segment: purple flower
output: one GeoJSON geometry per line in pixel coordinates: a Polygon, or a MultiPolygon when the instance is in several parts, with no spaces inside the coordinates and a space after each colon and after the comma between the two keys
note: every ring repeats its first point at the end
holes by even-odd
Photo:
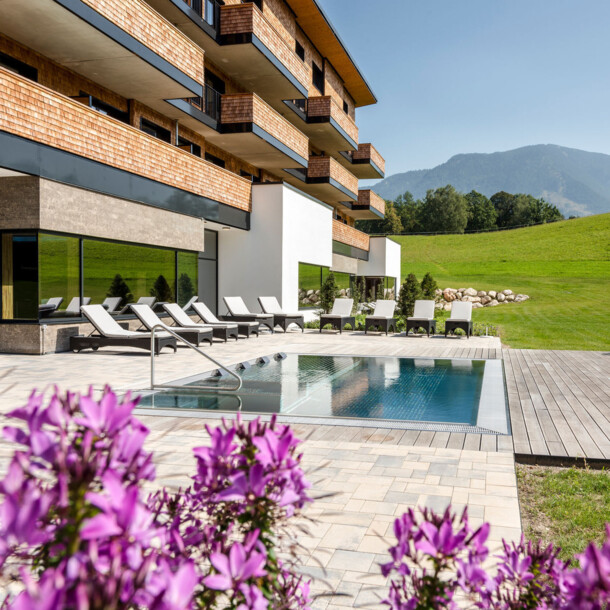
{"type": "Polygon", "coordinates": [[[236,542],[230,548],[228,555],[220,553],[215,553],[211,555],[210,560],[217,573],[206,577],[203,582],[206,586],[216,590],[227,591],[238,588],[241,584],[253,578],[259,578],[266,574],[264,567],[266,560],[266,556],[260,552],[254,551],[247,553],[242,543],[236,542]]]}

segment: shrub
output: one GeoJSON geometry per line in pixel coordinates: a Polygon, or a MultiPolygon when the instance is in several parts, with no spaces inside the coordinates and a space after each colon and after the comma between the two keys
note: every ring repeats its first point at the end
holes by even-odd
{"type": "Polygon", "coordinates": [[[399,316],[404,319],[413,315],[415,301],[421,297],[421,289],[419,284],[415,275],[411,273],[407,277],[401,287],[397,303],[397,308],[399,316]]]}
{"type": "Polygon", "coordinates": [[[322,284],[320,292],[320,306],[325,313],[329,313],[333,306],[337,293],[337,287],[333,271],[329,271],[327,276],[322,284]]]}
{"type": "Polygon", "coordinates": [[[424,299],[432,300],[436,300],[436,290],[438,289],[438,285],[429,272],[424,275],[420,286],[421,288],[421,294],[424,299]]]}
{"type": "Polygon", "coordinates": [[[165,277],[161,273],[156,279],[153,285],[153,287],[150,291],[150,295],[156,297],[158,301],[163,302],[171,302],[173,299],[172,291],[165,277]]]}
{"type": "Polygon", "coordinates": [[[186,273],[181,273],[178,280],[178,304],[183,307],[195,294],[195,289],[191,277],[186,273]]]}
{"type": "Polygon", "coordinates": [[[121,302],[126,304],[134,301],[134,297],[125,281],[120,274],[116,274],[113,279],[109,288],[106,294],[107,297],[121,297],[122,301],[121,302]]]}

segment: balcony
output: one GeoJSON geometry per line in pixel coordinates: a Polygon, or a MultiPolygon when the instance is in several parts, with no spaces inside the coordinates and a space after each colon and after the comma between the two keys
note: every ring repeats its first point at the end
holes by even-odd
{"type": "Polygon", "coordinates": [[[322,96],[301,100],[287,100],[284,104],[293,111],[289,116],[309,138],[314,145],[322,150],[335,153],[352,150],[358,147],[358,128],[352,118],[342,110],[330,96],[322,96]],[[296,119],[295,114],[302,120],[296,119]]]}
{"type": "Polygon", "coordinates": [[[289,182],[302,184],[302,180],[295,179],[294,173],[283,171],[287,169],[294,169],[303,174],[308,164],[309,147],[307,137],[255,94],[229,94],[221,96],[220,128],[218,132],[207,137],[208,141],[234,155],[260,168],[265,169],[280,176],[289,182]]]}
{"type": "Polygon", "coordinates": [[[2,33],[64,66],[129,99],[136,99],[161,111],[167,108],[164,99],[202,95],[203,69],[203,52],[142,0],[115,0],[109,2],[95,0],[3,0],[2,5],[2,33]]]}
{"type": "Polygon", "coordinates": [[[368,143],[358,144],[358,149],[345,152],[341,152],[339,159],[342,165],[350,170],[358,179],[372,179],[383,178],[385,175],[385,161],[372,144],[368,143]]]}
{"type": "Polygon", "coordinates": [[[350,209],[349,216],[355,219],[360,220],[370,219],[374,220],[383,219],[385,216],[385,200],[378,195],[373,191],[369,189],[360,189],[358,193],[358,201],[352,204],[350,209]]]}
{"type": "Polygon", "coordinates": [[[326,156],[310,156],[307,175],[307,192],[324,202],[337,206],[344,205],[350,209],[352,204],[358,201],[358,179],[338,163],[334,158],[326,156]]]}
{"type": "Polygon", "coordinates": [[[333,253],[363,260],[368,260],[369,256],[370,242],[369,235],[358,230],[333,218],[332,230],[333,246],[333,253]]]}
{"type": "MultiPolygon", "coordinates": [[[[4,93],[0,98],[0,130],[110,167],[194,194],[200,197],[245,211],[251,211],[251,183],[233,173],[172,146],[119,121],[49,89],[6,70],[0,68],[0,90],[4,93]]],[[[191,209],[189,214],[204,216],[203,210],[191,209]]],[[[55,170],[70,173],[70,165],[55,170]]],[[[38,160],[28,157],[27,162],[33,165],[38,160]]],[[[94,174],[96,170],[94,166],[87,171],[94,174]]]]}

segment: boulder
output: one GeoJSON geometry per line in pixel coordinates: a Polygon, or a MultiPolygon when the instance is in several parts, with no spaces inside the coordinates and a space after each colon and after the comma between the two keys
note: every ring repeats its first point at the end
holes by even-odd
{"type": "Polygon", "coordinates": [[[463,296],[460,300],[460,301],[465,302],[469,302],[470,297],[466,296],[463,296]]]}
{"type": "Polygon", "coordinates": [[[513,291],[508,289],[504,290],[501,292],[506,296],[513,295],[513,291]]]}
{"type": "Polygon", "coordinates": [[[502,293],[498,293],[496,297],[498,302],[503,302],[506,300],[506,296],[502,293]]]}
{"type": "Polygon", "coordinates": [[[435,309],[439,309],[440,310],[444,308],[444,304],[440,302],[439,303],[435,303],[435,309]]]}
{"type": "Polygon", "coordinates": [[[456,297],[456,295],[455,291],[450,291],[450,289],[446,289],[442,294],[445,301],[450,302],[454,301],[456,297]]]}
{"type": "Polygon", "coordinates": [[[451,307],[452,308],[450,303],[448,303],[444,305],[444,310],[447,311],[451,311],[451,307]]]}
{"type": "Polygon", "coordinates": [[[307,296],[309,297],[315,293],[315,291],[311,289],[307,291],[307,296]]]}
{"type": "Polygon", "coordinates": [[[457,292],[459,292],[463,293],[466,289],[467,288],[459,288],[458,287],[457,292]]]}
{"type": "Polygon", "coordinates": [[[489,304],[487,303],[491,302],[492,298],[491,296],[484,296],[482,297],[481,298],[481,303],[484,305],[489,304]]]}
{"type": "Polygon", "coordinates": [[[463,296],[463,293],[459,291],[455,293],[455,296],[457,300],[461,300],[463,296]]]}
{"type": "Polygon", "coordinates": [[[341,297],[345,297],[346,295],[346,291],[345,289],[341,289],[339,292],[339,293],[341,297]]]}
{"type": "Polygon", "coordinates": [[[465,297],[466,300],[472,303],[480,303],[481,301],[481,297],[475,296],[467,296],[469,297],[465,297]]]}
{"type": "Polygon", "coordinates": [[[499,304],[498,300],[494,299],[493,299],[486,305],[489,307],[491,307],[499,305],[499,304]]]}
{"type": "Polygon", "coordinates": [[[474,302],[476,303],[473,303],[472,308],[474,309],[478,308],[482,308],[484,306],[480,303],[478,302],[474,302]]]}
{"type": "Polygon", "coordinates": [[[515,299],[515,295],[513,294],[511,294],[506,296],[506,301],[509,302],[513,302],[515,299]]]}
{"type": "Polygon", "coordinates": [[[494,299],[497,297],[497,292],[492,290],[491,290],[489,291],[488,292],[488,296],[494,299]]]}
{"type": "Polygon", "coordinates": [[[468,288],[464,291],[462,291],[464,296],[468,296],[472,297],[477,296],[477,291],[473,288],[468,288]]]}
{"type": "Polygon", "coordinates": [[[487,296],[487,292],[485,291],[478,291],[477,294],[478,297],[485,297],[487,296]]]}
{"type": "Polygon", "coordinates": [[[444,292],[440,289],[436,289],[435,291],[435,295],[437,296],[441,296],[443,293],[444,292]]]}

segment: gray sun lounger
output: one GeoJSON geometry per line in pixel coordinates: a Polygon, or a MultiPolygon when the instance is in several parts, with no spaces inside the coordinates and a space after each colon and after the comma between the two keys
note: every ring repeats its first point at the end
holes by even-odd
{"type": "Polygon", "coordinates": [[[153,327],[158,326],[171,330],[187,341],[198,346],[201,341],[207,341],[211,346],[213,342],[213,333],[211,328],[174,326],[174,327],[165,324],[149,306],[144,304],[132,304],[131,310],[147,329],[148,331],[152,331],[153,327]]]}
{"type": "Polygon", "coordinates": [[[123,298],[119,297],[106,297],[102,303],[102,305],[109,313],[113,314],[117,310],[123,298]]]}
{"type": "MultiPolygon", "coordinates": [[[[80,314],[81,302],[80,297],[73,297],[70,302],[67,306],[63,313],[66,315],[72,315],[76,316],[80,314]]],[[[89,297],[83,297],[82,301],[82,305],[85,306],[90,304],[91,298],[89,297]]]]}
{"type": "Polygon", "coordinates": [[[407,337],[410,329],[416,331],[422,328],[427,332],[428,337],[430,336],[430,332],[435,333],[436,331],[436,321],[434,317],[435,303],[433,300],[416,300],[414,307],[414,315],[407,318],[406,325],[406,335],[407,337]]]}
{"type": "Polygon", "coordinates": [[[445,338],[450,331],[454,334],[456,329],[462,329],[466,334],[467,338],[471,337],[473,332],[472,315],[472,303],[468,302],[454,301],[452,304],[450,317],[445,322],[445,338]]]}
{"type": "Polygon", "coordinates": [[[215,338],[223,339],[225,342],[231,337],[235,337],[236,341],[238,338],[238,329],[236,324],[231,325],[227,323],[218,326],[214,326],[209,324],[201,324],[193,321],[179,305],[175,303],[165,303],[163,307],[177,325],[183,328],[187,328],[196,329],[200,328],[209,330],[215,338]]]}
{"type": "Polygon", "coordinates": [[[397,320],[394,316],[396,305],[395,300],[380,300],[376,301],[373,315],[370,315],[365,318],[365,335],[372,328],[377,328],[383,331],[384,329],[386,336],[391,327],[395,333],[396,331],[397,320]]]}
{"type": "Polygon", "coordinates": [[[302,332],[304,332],[304,317],[302,314],[294,313],[284,313],[276,297],[257,297],[262,310],[266,314],[273,314],[274,318],[274,322],[277,327],[279,325],[285,333],[290,324],[295,324],[301,328],[302,332]]]}
{"type": "Polygon", "coordinates": [[[275,323],[273,314],[254,314],[249,311],[242,297],[223,297],[224,302],[229,313],[228,315],[223,316],[223,319],[235,322],[257,322],[262,325],[267,327],[273,334],[275,323]]]}
{"type": "Polygon", "coordinates": [[[320,334],[324,326],[328,324],[332,325],[333,329],[337,330],[341,333],[346,324],[350,324],[353,330],[355,330],[355,316],[351,316],[351,312],[353,307],[353,299],[341,298],[337,298],[334,302],[332,310],[330,314],[321,314],[320,319],[320,334]]]}
{"type": "Polygon", "coordinates": [[[40,317],[45,317],[50,315],[57,310],[63,301],[63,297],[53,297],[48,299],[45,303],[39,305],[39,313],[40,317]]]}
{"type": "Polygon", "coordinates": [[[182,308],[184,312],[188,312],[192,307],[193,303],[197,302],[198,300],[198,296],[196,295],[192,297],[191,298],[182,308]]]}
{"type": "MultiPolygon", "coordinates": [[[[118,347],[133,347],[147,350],[151,350],[151,333],[131,331],[120,326],[100,304],[81,306],[82,313],[92,324],[98,333],[87,336],[70,336],[70,349],[75,352],[90,348],[96,351],[101,347],[107,346],[118,347]]],[[[167,333],[161,332],[155,334],[155,343],[154,348],[155,354],[159,354],[162,348],[167,346],[176,351],[176,339],[167,333]]]]}
{"type": "Polygon", "coordinates": [[[245,335],[248,339],[251,334],[259,335],[259,323],[254,321],[250,322],[237,322],[233,323],[229,322],[223,322],[218,319],[204,303],[200,302],[196,302],[192,304],[192,308],[203,322],[214,327],[219,326],[236,325],[240,335],[245,335]]]}
{"type": "MultiPolygon", "coordinates": [[[[136,304],[143,304],[147,305],[152,308],[154,307],[157,300],[157,297],[140,297],[136,304]]],[[[128,313],[131,307],[132,303],[127,303],[121,310],[117,312],[113,312],[113,315],[122,315],[128,313]]]]}

